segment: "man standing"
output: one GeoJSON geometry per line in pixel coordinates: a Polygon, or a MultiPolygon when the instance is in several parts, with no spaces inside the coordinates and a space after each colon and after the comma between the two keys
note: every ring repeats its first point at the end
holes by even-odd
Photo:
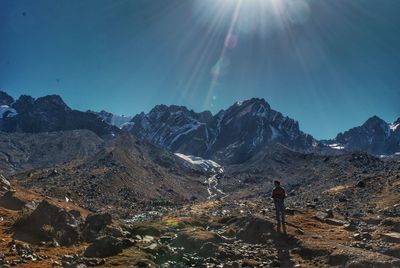
{"type": "Polygon", "coordinates": [[[274,182],[275,187],[272,193],[272,197],[275,205],[277,222],[278,226],[277,227],[278,232],[280,232],[281,228],[281,224],[282,225],[284,233],[286,233],[285,218],[285,209],[284,200],[286,197],[286,193],[284,189],[280,186],[280,182],[276,179],[274,182]]]}

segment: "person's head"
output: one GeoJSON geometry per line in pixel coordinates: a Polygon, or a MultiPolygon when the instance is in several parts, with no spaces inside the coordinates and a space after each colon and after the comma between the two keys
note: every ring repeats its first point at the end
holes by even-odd
{"type": "Polygon", "coordinates": [[[280,181],[276,180],[274,182],[275,187],[279,187],[280,185],[280,181]]]}

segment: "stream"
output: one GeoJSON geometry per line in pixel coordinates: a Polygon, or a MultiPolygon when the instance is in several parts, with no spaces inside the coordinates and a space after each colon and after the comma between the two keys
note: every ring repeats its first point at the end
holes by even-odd
{"type": "Polygon", "coordinates": [[[221,173],[217,173],[207,178],[205,182],[207,184],[207,188],[208,194],[209,194],[208,199],[213,199],[215,198],[223,200],[224,199],[229,196],[229,195],[224,192],[220,189],[218,187],[219,182],[218,175],[222,174],[221,173]]]}

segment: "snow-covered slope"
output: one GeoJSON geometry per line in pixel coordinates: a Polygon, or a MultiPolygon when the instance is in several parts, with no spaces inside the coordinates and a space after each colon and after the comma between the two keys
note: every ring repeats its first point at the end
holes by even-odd
{"type": "Polygon", "coordinates": [[[12,108],[7,105],[1,105],[0,108],[0,118],[1,120],[4,116],[7,117],[12,117],[16,115],[17,115],[17,114],[16,110],[12,108]]]}
{"type": "Polygon", "coordinates": [[[206,172],[215,173],[221,173],[224,171],[223,170],[222,166],[215,162],[211,160],[207,160],[200,157],[188,155],[181,154],[179,153],[175,153],[175,155],[184,160],[187,164],[191,166],[192,168],[201,170],[206,172]]]}

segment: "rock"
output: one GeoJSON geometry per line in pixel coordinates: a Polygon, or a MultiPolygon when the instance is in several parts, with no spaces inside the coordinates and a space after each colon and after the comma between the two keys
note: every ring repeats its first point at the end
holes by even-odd
{"type": "Polygon", "coordinates": [[[205,230],[201,228],[188,228],[190,229],[185,229],[179,232],[177,238],[173,241],[173,245],[179,247],[183,247],[187,251],[191,252],[200,250],[203,245],[207,243],[219,243],[223,241],[223,238],[217,234],[213,232],[205,230]]]}
{"type": "Polygon", "coordinates": [[[327,215],[327,218],[334,218],[333,210],[331,209],[326,209],[325,211],[327,215]]]}
{"type": "Polygon", "coordinates": [[[153,226],[145,226],[139,225],[141,226],[136,226],[130,229],[129,230],[131,234],[132,238],[133,237],[137,235],[143,236],[147,235],[159,237],[161,234],[162,233],[160,229],[153,226]]]}
{"type": "Polygon", "coordinates": [[[306,206],[308,208],[315,209],[316,207],[316,205],[315,204],[307,203],[306,206]]]}
{"type": "Polygon", "coordinates": [[[25,218],[22,218],[14,224],[15,230],[26,232],[42,241],[48,241],[57,240],[61,245],[68,246],[75,244],[80,241],[80,234],[78,224],[74,216],[66,211],[50,203],[46,200],[43,200],[31,214],[25,218]]]}
{"type": "Polygon", "coordinates": [[[95,266],[103,265],[105,263],[105,259],[103,258],[87,258],[83,257],[82,259],[81,257],[81,261],[88,266],[92,267],[95,266]]]}
{"type": "Polygon", "coordinates": [[[324,221],[328,218],[328,214],[324,212],[318,211],[315,215],[315,217],[317,220],[324,221]]]}
{"type": "Polygon", "coordinates": [[[361,180],[362,181],[358,181],[356,184],[357,187],[364,188],[366,185],[365,181],[361,180]]]}
{"type": "Polygon", "coordinates": [[[272,232],[274,232],[274,225],[272,222],[265,219],[251,216],[243,217],[238,219],[238,220],[235,224],[239,229],[237,236],[238,238],[247,243],[260,243],[264,242],[267,236],[271,235],[272,232]]]}
{"type": "Polygon", "coordinates": [[[295,215],[296,211],[295,209],[287,208],[285,210],[285,214],[288,215],[295,215]]]}
{"type": "Polygon", "coordinates": [[[206,257],[214,256],[216,251],[218,247],[217,245],[211,242],[205,242],[200,248],[199,253],[198,251],[199,256],[206,257]]]}
{"type": "Polygon", "coordinates": [[[56,261],[55,260],[52,264],[52,267],[62,267],[62,264],[60,262],[56,261]]]}
{"type": "Polygon", "coordinates": [[[111,216],[109,213],[105,213],[101,214],[93,214],[88,216],[84,224],[82,232],[82,236],[85,241],[90,242],[94,241],[108,225],[110,225],[112,221],[111,216]]]}
{"type": "Polygon", "coordinates": [[[392,233],[387,233],[381,234],[382,239],[388,242],[396,243],[400,243],[400,233],[394,232],[390,232],[392,233]]]}
{"type": "Polygon", "coordinates": [[[125,237],[131,233],[128,232],[121,229],[123,228],[116,226],[106,226],[104,230],[104,233],[111,236],[119,238],[125,237]]]}
{"type": "Polygon", "coordinates": [[[26,202],[15,196],[16,191],[14,190],[8,190],[4,195],[0,197],[0,206],[12,210],[21,210],[26,204],[26,202]]]}
{"type": "Polygon", "coordinates": [[[9,181],[2,175],[0,173],[0,188],[5,190],[9,190],[11,189],[11,185],[9,181]]]}
{"type": "Polygon", "coordinates": [[[379,216],[373,218],[372,217],[365,220],[365,221],[367,224],[376,225],[380,224],[382,220],[379,216]]]}
{"type": "Polygon", "coordinates": [[[100,257],[100,258],[112,256],[116,255],[122,252],[123,249],[128,247],[127,244],[116,238],[109,236],[104,236],[99,238],[98,238],[85,250],[84,255],[86,257],[100,257]]]}
{"type": "Polygon", "coordinates": [[[400,245],[394,245],[396,246],[392,246],[384,250],[383,253],[386,255],[392,256],[398,258],[400,258],[400,245]]]}
{"type": "Polygon", "coordinates": [[[343,220],[335,219],[327,218],[326,220],[325,218],[325,223],[338,226],[344,226],[349,223],[343,220]]]}
{"type": "Polygon", "coordinates": [[[350,231],[356,231],[358,228],[355,222],[354,221],[350,221],[350,223],[346,224],[344,228],[345,230],[350,231]]]}
{"type": "Polygon", "coordinates": [[[281,267],[281,263],[277,260],[273,260],[270,265],[270,267],[281,267]]]}

